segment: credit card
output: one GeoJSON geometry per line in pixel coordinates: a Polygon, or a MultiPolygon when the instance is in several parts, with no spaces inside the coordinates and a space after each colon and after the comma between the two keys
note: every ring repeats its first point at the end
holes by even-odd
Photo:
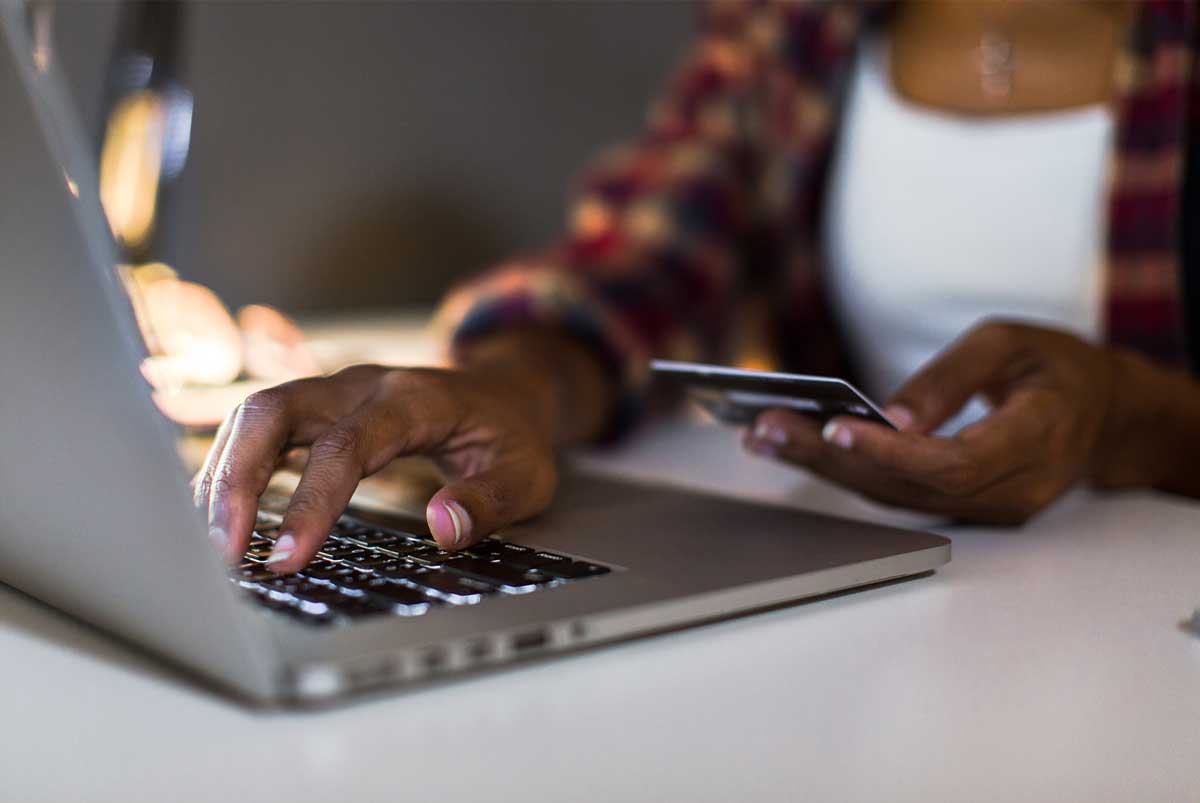
{"type": "Polygon", "coordinates": [[[789,409],[810,415],[823,422],[840,415],[856,416],[896,429],[877,404],[847,381],[836,377],[747,370],[713,365],[662,360],[653,360],[651,366],[655,381],[678,388],[691,400],[723,422],[740,426],[749,425],[762,412],[769,409],[789,409]]]}

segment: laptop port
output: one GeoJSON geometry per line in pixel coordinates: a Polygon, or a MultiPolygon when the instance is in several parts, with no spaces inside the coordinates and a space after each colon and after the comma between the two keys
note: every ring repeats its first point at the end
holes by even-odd
{"type": "Polygon", "coordinates": [[[542,629],[523,632],[515,636],[512,643],[513,649],[516,653],[537,649],[546,646],[549,640],[547,631],[542,629]]]}
{"type": "Polygon", "coordinates": [[[423,656],[423,663],[426,670],[430,672],[435,672],[444,668],[447,664],[447,655],[444,649],[438,648],[434,648],[427,651],[423,656]]]}

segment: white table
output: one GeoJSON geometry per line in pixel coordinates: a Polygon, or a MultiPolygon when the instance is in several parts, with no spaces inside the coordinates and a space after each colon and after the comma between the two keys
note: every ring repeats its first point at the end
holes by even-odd
{"type": "MultiPolygon", "coordinates": [[[[1078,491],[1022,530],[952,529],[954,561],[928,577],[317,713],[265,713],[242,708],[12,591],[0,592],[0,801],[154,801],[592,800],[719,801],[765,800],[1200,801],[1200,639],[1179,626],[1200,602],[1200,505],[1148,492],[1103,498],[1078,491]]],[[[868,519],[907,522],[915,519],[872,507],[801,474],[742,454],[733,431],[681,421],[651,432],[622,451],[587,460],[600,469],[656,477],[868,519]]]]}

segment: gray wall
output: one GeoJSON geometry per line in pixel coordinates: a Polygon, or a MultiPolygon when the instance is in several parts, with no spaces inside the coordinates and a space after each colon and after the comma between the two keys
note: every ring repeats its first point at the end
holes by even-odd
{"type": "MultiPolygon", "coordinates": [[[[597,149],[636,134],[650,100],[684,50],[693,29],[691,4],[655,2],[198,3],[191,4],[187,20],[185,77],[196,98],[192,151],[184,175],[170,196],[159,254],[189,277],[208,283],[232,304],[267,300],[293,311],[432,303],[449,282],[515,252],[539,247],[561,232],[568,181],[597,149]]],[[[60,52],[85,118],[98,131],[105,53],[114,33],[115,6],[111,2],[60,3],[57,21],[60,52]]]]}

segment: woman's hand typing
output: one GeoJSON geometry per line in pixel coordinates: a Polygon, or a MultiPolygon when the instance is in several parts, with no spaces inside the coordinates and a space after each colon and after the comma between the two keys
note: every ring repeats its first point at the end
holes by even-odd
{"type": "Polygon", "coordinates": [[[549,504],[557,483],[553,446],[586,437],[603,423],[609,391],[602,369],[576,344],[546,334],[512,333],[480,345],[461,370],[409,369],[365,365],[350,368],[328,377],[294,381],[249,396],[225,421],[195,482],[195,501],[209,512],[210,534],[231,562],[243,554],[254,525],[259,499],[276,469],[293,449],[308,448],[308,460],[282,523],[270,566],[281,574],[298,570],[313,558],[349,501],[359,481],[401,456],[419,454],[431,457],[449,481],[427,504],[426,518],[434,538],[447,550],[466,547],[498,528],[537,514],[549,504]],[[587,397],[575,404],[574,389],[587,397]]]}

